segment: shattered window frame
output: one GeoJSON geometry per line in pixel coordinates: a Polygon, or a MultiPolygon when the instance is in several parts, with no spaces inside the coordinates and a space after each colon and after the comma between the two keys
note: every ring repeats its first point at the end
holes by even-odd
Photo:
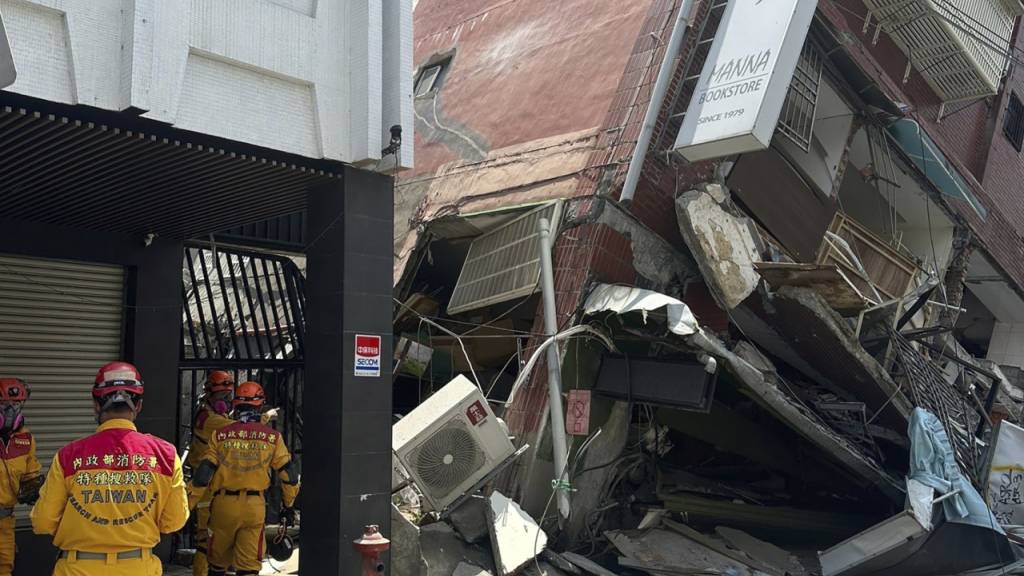
{"type": "Polygon", "coordinates": [[[445,59],[423,66],[417,75],[414,87],[414,98],[419,98],[429,96],[439,85],[439,81],[451,60],[449,57],[445,59]]]}

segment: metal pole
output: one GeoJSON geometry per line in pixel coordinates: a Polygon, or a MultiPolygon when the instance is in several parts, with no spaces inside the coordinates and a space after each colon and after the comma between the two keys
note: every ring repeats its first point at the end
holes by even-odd
{"type": "MultiPolygon", "coordinates": [[[[562,404],[561,387],[560,358],[557,344],[547,348],[547,357],[550,421],[556,479],[556,490],[560,521],[570,516],[570,505],[568,487],[568,461],[564,414],[562,404]]],[[[539,222],[541,273],[541,284],[544,309],[544,323],[546,335],[553,336],[558,332],[551,251],[552,252],[550,222],[545,218],[541,218],[539,222]]]]}
{"type": "Polygon", "coordinates": [[[690,17],[694,4],[694,0],[680,0],[677,17],[654,85],[638,139],[627,172],[620,198],[620,202],[627,204],[633,200],[659,115],[674,74],[674,64],[686,37],[690,24],[690,17]]]}

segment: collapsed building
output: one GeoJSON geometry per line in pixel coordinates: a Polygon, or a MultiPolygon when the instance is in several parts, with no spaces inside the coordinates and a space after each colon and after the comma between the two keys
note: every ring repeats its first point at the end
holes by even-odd
{"type": "Polygon", "coordinates": [[[1024,132],[1023,77],[1016,67],[1020,2],[995,0],[970,3],[833,0],[795,2],[782,44],[796,42],[791,69],[770,71],[769,85],[782,74],[781,111],[769,127],[770,143],[741,149],[729,143],[693,144],[694,113],[715,97],[708,82],[734,87],[743,73],[715,80],[735,64],[756,77],[758,61],[725,63],[722,48],[744,9],[726,1],[562,2],[523,0],[478,11],[420,0],[415,13],[417,168],[404,176],[397,189],[395,289],[395,410],[406,414],[458,374],[475,381],[517,445],[530,447],[493,479],[492,487],[513,498],[548,531],[553,549],[655,574],[689,574],[659,551],[693,545],[720,558],[777,544],[794,556],[771,564],[744,554],[743,573],[950,574],[1015,562],[1006,531],[994,522],[939,530],[930,515],[913,508],[923,442],[949,449],[945,499],[978,492],[990,508],[1020,504],[1020,478],[1011,474],[1002,491],[987,490],[999,423],[1020,424],[1024,400],[1024,202],[1015,191],[1024,174],[1020,153],[1024,132]],[[541,220],[551,226],[555,331],[544,323],[541,220]],[[548,374],[560,379],[568,437],[563,471],[552,431],[548,374]],[[540,350],[553,334],[578,325],[594,330],[557,339],[559,369],[552,372],[540,350]],[[918,542],[908,549],[870,548],[871,537],[918,542]],[[568,515],[557,505],[563,494],[572,503],[568,515]],[[954,560],[938,553],[956,542],[954,560]]]}

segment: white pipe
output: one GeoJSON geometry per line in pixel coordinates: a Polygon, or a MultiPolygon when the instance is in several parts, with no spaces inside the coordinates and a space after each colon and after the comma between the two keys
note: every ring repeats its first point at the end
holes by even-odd
{"type": "Polygon", "coordinates": [[[635,149],[628,168],[619,202],[627,204],[632,201],[641,176],[642,170],[662,106],[674,73],[673,65],[685,39],[690,23],[690,14],[694,4],[694,0],[681,0],[676,20],[652,92],[635,149]]]}
{"type": "MultiPolygon", "coordinates": [[[[568,451],[561,391],[561,361],[557,346],[548,346],[547,351],[549,410],[554,461],[558,484],[557,493],[557,500],[561,520],[569,517],[571,511],[568,489],[568,451]]],[[[551,233],[549,219],[541,218],[539,222],[542,297],[544,308],[544,321],[545,331],[548,336],[553,336],[558,332],[554,289],[553,268],[551,258],[551,233]]]]}

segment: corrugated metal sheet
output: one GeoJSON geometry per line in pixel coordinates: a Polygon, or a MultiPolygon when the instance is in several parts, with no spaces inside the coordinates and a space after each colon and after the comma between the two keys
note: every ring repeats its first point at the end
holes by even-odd
{"type": "MultiPolygon", "coordinates": [[[[70,441],[92,433],[96,427],[90,391],[97,369],[105,363],[116,359],[121,355],[124,296],[124,272],[123,267],[0,255],[0,375],[25,378],[31,390],[31,397],[25,408],[26,421],[36,438],[39,459],[46,471],[56,451],[70,441]]],[[[18,516],[25,519],[24,509],[18,516]]]]}
{"type": "Polygon", "coordinates": [[[131,117],[45,103],[19,101],[19,105],[0,106],[0,178],[6,184],[0,192],[0,216],[104,231],[141,234],[152,233],[171,238],[194,238],[305,209],[308,189],[340,180],[342,165],[311,160],[182,131],[131,117]]]}

